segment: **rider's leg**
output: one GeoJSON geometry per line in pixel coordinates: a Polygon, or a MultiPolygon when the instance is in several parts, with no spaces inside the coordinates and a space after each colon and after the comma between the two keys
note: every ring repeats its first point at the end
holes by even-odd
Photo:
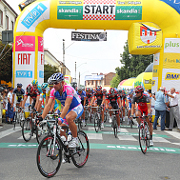
{"type": "Polygon", "coordinates": [[[75,123],[74,122],[75,118],[76,120],[77,115],[74,111],[70,111],[66,116],[66,119],[69,125],[69,127],[71,131],[73,137],[77,137],[77,127],[75,123]]]}
{"type": "MultiPolygon", "coordinates": [[[[142,115],[141,111],[137,110],[135,114],[137,115],[135,116],[142,116],[142,115]]],[[[138,123],[139,125],[140,123],[140,118],[136,118],[136,120],[138,123]]]]}

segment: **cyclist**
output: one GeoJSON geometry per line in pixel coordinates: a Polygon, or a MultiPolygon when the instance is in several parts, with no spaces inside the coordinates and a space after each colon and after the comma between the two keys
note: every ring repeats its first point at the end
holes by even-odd
{"type": "Polygon", "coordinates": [[[17,88],[14,89],[13,92],[12,104],[14,104],[14,98],[16,94],[17,101],[16,102],[16,106],[22,107],[22,103],[24,96],[25,92],[23,88],[22,90],[22,84],[21,83],[17,83],[17,88]]]}
{"type": "MultiPolygon", "coordinates": [[[[105,103],[106,111],[108,108],[111,109],[119,109],[119,105],[121,108],[121,103],[119,94],[117,92],[114,88],[110,88],[109,93],[107,94],[105,99],[106,99],[105,103]],[[108,107],[108,103],[110,102],[110,106],[108,107]]],[[[118,132],[120,132],[120,122],[119,111],[115,111],[116,116],[117,120],[118,128],[118,132]]]]}
{"type": "MultiPolygon", "coordinates": [[[[77,88],[77,93],[80,97],[81,99],[81,103],[83,107],[85,106],[86,102],[86,92],[80,87],[77,88]]],[[[85,111],[83,111],[82,117],[83,123],[84,128],[85,126],[85,111]]]]}
{"type": "MultiPolygon", "coordinates": [[[[136,102],[138,106],[136,112],[136,116],[142,116],[144,112],[145,116],[151,116],[151,107],[149,97],[145,94],[144,93],[144,88],[141,86],[137,86],[135,89],[135,94],[132,99],[132,105],[131,114],[131,118],[134,114],[135,110],[135,104],[136,102]]],[[[153,132],[153,128],[151,122],[150,123],[149,118],[146,118],[146,120],[149,126],[150,130],[150,146],[153,146],[152,135],[153,132]]],[[[140,124],[140,120],[138,117],[137,120],[138,124],[140,124]]]]}
{"type": "Polygon", "coordinates": [[[89,105],[92,99],[92,88],[86,88],[86,105],[89,105]]]}
{"type": "Polygon", "coordinates": [[[53,101],[55,98],[59,100],[64,107],[63,108],[59,119],[61,120],[58,123],[60,124],[65,121],[67,121],[67,125],[68,123],[72,134],[72,140],[68,143],[69,148],[74,148],[78,145],[77,132],[77,127],[75,123],[74,122],[75,119],[80,117],[82,115],[83,111],[83,107],[80,99],[73,87],[64,84],[64,78],[63,74],[59,73],[54,73],[50,78],[51,83],[54,83],[53,88],[50,93],[50,97],[47,105],[46,105],[42,115],[43,116],[39,118],[40,121],[44,119],[49,111],[53,102],[53,101]]]}
{"type": "Polygon", "coordinates": [[[126,104],[128,111],[128,120],[130,125],[130,121],[134,126],[134,123],[132,119],[130,117],[131,113],[132,101],[133,94],[133,90],[132,89],[129,93],[129,96],[128,94],[126,104]]]}
{"type": "MultiPolygon", "coordinates": [[[[33,100],[31,108],[33,109],[37,109],[38,102],[40,93],[39,92],[37,88],[38,82],[36,79],[31,82],[32,84],[33,85],[29,84],[26,88],[26,92],[24,100],[22,104],[22,108],[24,108],[26,101],[28,97],[29,95],[31,99],[32,97],[32,102],[33,100]]],[[[30,99],[30,103],[31,105],[31,101],[30,99]]]]}
{"type": "Polygon", "coordinates": [[[122,113],[123,111],[122,116],[123,121],[125,121],[125,112],[126,102],[125,104],[126,100],[126,95],[124,90],[122,90],[121,100],[122,106],[122,113]]]}
{"type": "Polygon", "coordinates": [[[90,106],[92,106],[92,105],[95,100],[96,97],[97,99],[97,104],[96,102],[95,106],[101,106],[102,108],[102,113],[101,111],[102,119],[101,127],[103,130],[104,126],[104,107],[105,97],[102,92],[102,87],[100,86],[99,85],[96,89],[95,94],[94,92],[93,97],[91,101],[90,106]]]}
{"type": "Polygon", "coordinates": [[[48,86],[48,83],[44,83],[41,85],[42,93],[41,92],[39,100],[37,110],[39,112],[44,109],[46,100],[46,90],[48,86]]]}

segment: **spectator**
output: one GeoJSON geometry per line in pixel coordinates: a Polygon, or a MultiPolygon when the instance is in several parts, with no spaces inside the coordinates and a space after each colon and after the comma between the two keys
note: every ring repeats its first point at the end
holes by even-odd
{"type": "Polygon", "coordinates": [[[8,123],[12,123],[13,121],[14,110],[12,102],[13,93],[13,89],[11,86],[9,89],[9,92],[7,96],[8,102],[8,108],[7,117],[7,121],[8,123]]]}
{"type": "Polygon", "coordinates": [[[4,126],[2,124],[2,110],[3,98],[2,94],[3,88],[4,87],[0,87],[0,126],[4,126]]]}
{"type": "Polygon", "coordinates": [[[165,94],[165,89],[164,87],[160,87],[159,91],[155,94],[157,95],[153,95],[153,97],[155,100],[155,117],[153,125],[153,129],[156,130],[157,130],[157,121],[160,115],[161,117],[161,131],[164,131],[165,129],[165,124],[166,110],[167,96],[165,94]]]}
{"type": "Polygon", "coordinates": [[[9,91],[5,88],[3,92],[3,110],[4,108],[6,112],[6,116],[7,116],[7,112],[8,102],[7,96],[8,92],[9,91]]]}
{"type": "Polygon", "coordinates": [[[175,92],[175,88],[171,88],[170,92],[166,95],[168,96],[170,100],[169,99],[170,105],[169,103],[170,113],[170,120],[169,129],[167,130],[172,131],[174,123],[174,118],[175,118],[179,132],[180,130],[180,119],[179,112],[178,99],[177,94],[175,92]]]}

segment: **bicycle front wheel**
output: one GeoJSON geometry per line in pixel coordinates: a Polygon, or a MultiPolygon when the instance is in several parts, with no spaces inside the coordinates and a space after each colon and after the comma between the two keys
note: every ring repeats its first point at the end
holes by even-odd
{"type": "Polygon", "coordinates": [[[54,137],[53,135],[49,135],[45,137],[44,137],[42,141],[40,143],[38,147],[36,159],[38,168],[41,174],[44,176],[49,178],[54,176],[58,171],[60,167],[62,160],[62,147],[58,138],[56,138],[56,142],[54,146],[53,143],[54,137]]]}
{"type": "Polygon", "coordinates": [[[48,135],[50,135],[51,131],[50,133],[46,123],[42,123],[42,124],[37,125],[36,130],[36,138],[38,145],[44,137],[48,135]]]}
{"type": "Polygon", "coordinates": [[[33,131],[32,130],[33,122],[32,124],[32,119],[30,118],[28,118],[24,120],[22,128],[22,135],[25,141],[28,142],[31,138],[33,131]]]}
{"type": "Polygon", "coordinates": [[[98,132],[100,127],[99,126],[99,118],[97,112],[94,117],[94,127],[96,132],[98,132]]]}
{"type": "Polygon", "coordinates": [[[139,143],[142,153],[146,154],[145,153],[147,152],[147,137],[144,126],[142,125],[140,125],[139,128],[139,143]]]}
{"type": "Polygon", "coordinates": [[[113,117],[113,129],[115,138],[117,138],[117,124],[116,117],[113,117]]]}
{"type": "Polygon", "coordinates": [[[89,155],[89,141],[87,136],[85,132],[81,131],[78,131],[77,138],[78,136],[78,147],[76,148],[76,152],[72,157],[72,161],[75,166],[79,168],[83,167],[86,163],[88,159],[89,155]]]}

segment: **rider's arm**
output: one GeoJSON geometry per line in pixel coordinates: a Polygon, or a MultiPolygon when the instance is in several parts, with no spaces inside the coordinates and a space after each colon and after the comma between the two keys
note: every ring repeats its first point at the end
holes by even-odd
{"type": "Polygon", "coordinates": [[[37,110],[37,108],[39,101],[39,96],[40,98],[39,94],[36,98],[35,110],[36,108],[37,110]]]}
{"type": "Polygon", "coordinates": [[[14,100],[15,94],[13,94],[12,97],[12,104],[14,104],[14,100]]]}
{"type": "Polygon", "coordinates": [[[49,98],[50,97],[46,95],[46,100],[45,105],[47,105],[49,98]]]}
{"type": "Polygon", "coordinates": [[[103,99],[101,104],[102,106],[105,102],[105,96],[103,96],[103,99]]]}
{"type": "Polygon", "coordinates": [[[42,101],[40,99],[37,106],[37,110],[39,113],[40,110],[42,101]]]}
{"type": "Polygon", "coordinates": [[[151,112],[151,104],[149,103],[147,104],[148,110],[148,114],[152,113],[151,112]]]}
{"type": "Polygon", "coordinates": [[[60,116],[62,118],[64,118],[68,111],[72,101],[72,98],[68,98],[67,96],[65,103],[65,105],[60,116]]]}
{"type": "Polygon", "coordinates": [[[135,110],[135,104],[132,104],[131,110],[131,114],[133,117],[135,110]]]}
{"type": "Polygon", "coordinates": [[[91,107],[95,99],[95,96],[93,96],[91,102],[90,101],[90,105],[91,107]]]}
{"type": "Polygon", "coordinates": [[[49,98],[48,104],[46,105],[43,112],[42,117],[44,119],[48,113],[50,109],[54,99],[53,98],[49,98]]]}
{"type": "Polygon", "coordinates": [[[108,109],[108,100],[106,98],[105,103],[105,108],[108,109]]]}
{"type": "Polygon", "coordinates": [[[120,98],[117,99],[119,106],[119,107],[123,106],[121,105],[121,101],[120,98]]]}
{"type": "Polygon", "coordinates": [[[127,99],[126,102],[126,106],[129,107],[129,99],[127,99]]]}
{"type": "Polygon", "coordinates": [[[29,96],[25,96],[25,97],[22,104],[22,108],[24,108],[24,106],[28,97],[29,96]]]}
{"type": "Polygon", "coordinates": [[[84,97],[84,108],[86,104],[86,97],[84,97]]]}

